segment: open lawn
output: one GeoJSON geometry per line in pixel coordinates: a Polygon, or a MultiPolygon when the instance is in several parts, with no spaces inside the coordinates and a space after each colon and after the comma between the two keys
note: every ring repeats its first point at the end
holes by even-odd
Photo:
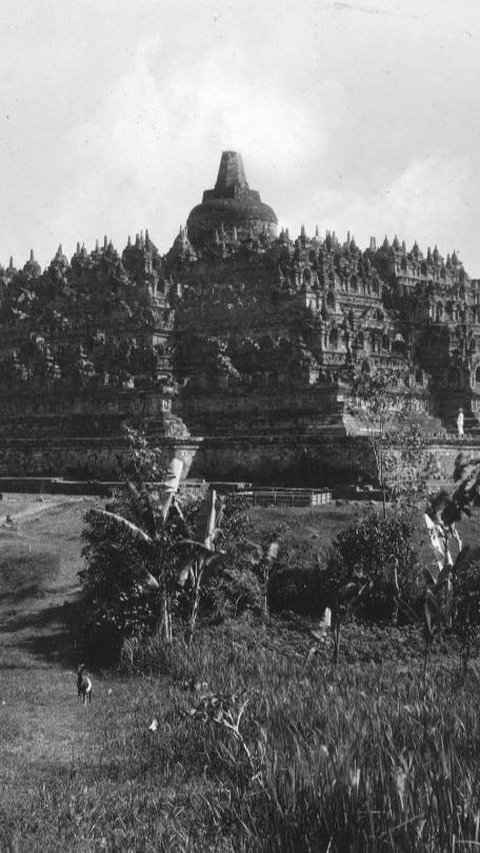
{"type": "MultiPolygon", "coordinates": [[[[308,671],[301,674],[314,620],[289,614],[266,621],[248,617],[201,630],[189,651],[178,638],[167,662],[152,642],[148,676],[94,672],[93,703],[85,708],[77,702],[75,673],[79,654],[68,628],[75,616],[83,514],[97,499],[44,499],[9,496],[0,509],[15,522],[0,531],[0,850],[321,851],[472,851],[480,849],[480,667],[474,659],[465,682],[460,681],[451,645],[438,645],[427,680],[422,679],[422,636],[418,625],[404,628],[356,624],[347,627],[340,665],[332,672],[328,644],[322,647],[308,671]]],[[[255,510],[255,523],[265,530],[280,530],[304,554],[320,553],[339,526],[364,509],[357,505],[329,506],[311,510],[255,510]]],[[[468,527],[469,538],[477,537],[478,517],[468,527]]]]}

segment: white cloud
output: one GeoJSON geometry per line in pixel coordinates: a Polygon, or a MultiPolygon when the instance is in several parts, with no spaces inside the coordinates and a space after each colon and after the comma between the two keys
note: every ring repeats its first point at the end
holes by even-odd
{"type": "Polygon", "coordinates": [[[338,181],[336,185],[326,189],[319,187],[305,204],[303,219],[283,223],[292,226],[294,233],[304,223],[311,234],[314,224],[320,224],[321,230],[335,230],[340,239],[344,239],[347,229],[351,232],[360,246],[367,247],[370,236],[375,236],[378,244],[388,234],[390,241],[396,233],[409,247],[416,239],[424,249],[437,243],[441,252],[450,252],[455,248],[463,254],[462,238],[465,234],[467,218],[471,216],[471,211],[465,204],[472,182],[472,165],[467,157],[454,157],[438,154],[428,158],[413,161],[390,182],[378,186],[372,172],[372,193],[358,192],[338,181]]]}
{"type": "Polygon", "coordinates": [[[246,74],[245,57],[238,57],[235,70],[226,79],[223,71],[228,51],[224,48],[179,70],[176,66],[160,74],[154,74],[155,52],[162,49],[160,42],[150,40],[140,46],[128,72],[118,79],[90,120],[72,130],[67,146],[71,153],[71,183],[62,198],[56,216],[58,230],[65,232],[81,221],[93,240],[92,229],[101,235],[106,228],[120,243],[127,238],[120,232],[129,218],[132,231],[148,226],[153,237],[166,250],[180,223],[185,221],[192,206],[200,202],[203,189],[214,186],[221,151],[231,147],[242,152],[251,187],[260,189],[264,176],[293,188],[297,179],[295,172],[303,162],[308,164],[324,155],[328,141],[327,120],[322,128],[296,98],[266,85],[251,86],[246,74]],[[83,163],[80,169],[74,163],[83,163]]]}
{"type": "Polygon", "coordinates": [[[423,0],[358,0],[338,4],[331,0],[265,0],[260,5],[181,0],[166,4],[153,0],[107,0],[41,0],[4,0],[1,7],[6,42],[0,58],[0,102],[6,106],[0,138],[0,257],[4,263],[12,251],[20,263],[32,245],[43,263],[48,262],[60,240],[70,252],[78,239],[89,245],[106,232],[120,249],[129,233],[148,226],[160,249],[165,251],[191,208],[200,201],[203,189],[213,187],[222,149],[233,148],[242,152],[249,182],[293,230],[304,222],[345,233],[349,227],[360,240],[387,232],[448,248],[455,242],[473,273],[480,273],[480,252],[475,224],[480,217],[479,155],[480,113],[478,102],[480,10],[467,0],[423,0]],[[378,7],[393,14],[369,14],[378,7]]]}
{"type": "Polygon", "coordinates": [[[454,246],[450,245],[459,235],[465,211],[463,200],[468,190],[469,171],[467,158],[453,158],[437,155],[424,160],[417,160],[408,165],[391,184],[371,197],[358,197],[348,200],[336,213],[336,217],[340,216],[352,224],[359,236],[366,242],[370,234],[380,237],[387,233],[391,237],[398,232],[399,238],[411,243],[416,239],[424,246],[436,243],[446,251],[451,250],[454,246]]]}

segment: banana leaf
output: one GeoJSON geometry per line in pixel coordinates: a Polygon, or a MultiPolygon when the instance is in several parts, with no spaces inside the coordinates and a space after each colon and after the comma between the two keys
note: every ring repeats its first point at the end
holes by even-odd
{"type": "Polygon", "coordinates": [[[106,510],[92,509],[92,513],[108,522],[113,523],[117,528],[119,532],[128,535],[134,540],[143,542],[152,545],[153,541],[149,535],[138,526],[128,520],[117,514],[106,510]]]}
{"type": "Polygon", "coordinates": [[[160,496],[160,509],[163,520],[166,520],[174,495],[177,493],[183,468],[183,461],[174,457],[171,461],[164,480],[161,487],[160,496]]]}
{"type": "Polygon", "coordinates": [[[216,491],[210,488],[205,499],[202,503],[198,512],[195,529],[195,541],[204,543],[207,547],[211,547],[211,538],[215,529],[217,528],[216,517],[216,491]]]}

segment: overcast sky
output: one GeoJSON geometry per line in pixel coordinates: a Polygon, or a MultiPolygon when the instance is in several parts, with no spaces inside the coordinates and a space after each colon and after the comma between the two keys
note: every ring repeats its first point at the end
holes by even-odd
{"type": "Polygon", "coordinates": [[[24,264],[32,247],[42,266],[50,260],[60,242],[70,256],[78,240],[90,248],[107,234],[121,251],[129,235],[146,228],[161,251],[165,253],[204,189],[214,186],[222,149],[241,151],[249,184],[275,209],[280,223],[295,235],[303,222],[310,233],[317,224],[342,236],[350,229],[360,246],[366,246],[370,235],[418,241],[422,249],[436,245],[444,255],[456,248],[471,275],[480,277],[480,3],[476,0],[261,0],[1,0],[0,117],[3,132],[0,137],[0,262],[5,265],[11,253],[17,266],[24,264]]]}

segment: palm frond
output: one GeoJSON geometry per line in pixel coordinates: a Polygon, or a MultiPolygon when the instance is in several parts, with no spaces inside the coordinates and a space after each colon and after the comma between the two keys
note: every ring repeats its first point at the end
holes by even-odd
{"type": "Polygon", "coordinates": [[[105,521],[116,526],[119,533],[125,534],[135,541],[140,541],[150,545],[154,544],[152,538],[143,530],[137,525],[120,515],[106,510],[93,509],[92,513],[105,521]]]}
{"type": "Polygon", "coordinates": [[[213,553],[216,553],[215,550],[209,547],[202,542],[187,538],[179,539],[171,546],[170,551],[175,551],[185,549],[193,550],[198,554],[207,556],[213,553]]]}
{"type": "Polygon", "coordinates": [[[226,554],[224,551],[209,551],[202,546],[203,553],[195,553],[186,556],[182,559],[178,568],[177,582],[178,586],[183,587],[189,579],[193,585],[195,582],[195,564],[207,568],[211,571],[222,562],[226,554]]]}

